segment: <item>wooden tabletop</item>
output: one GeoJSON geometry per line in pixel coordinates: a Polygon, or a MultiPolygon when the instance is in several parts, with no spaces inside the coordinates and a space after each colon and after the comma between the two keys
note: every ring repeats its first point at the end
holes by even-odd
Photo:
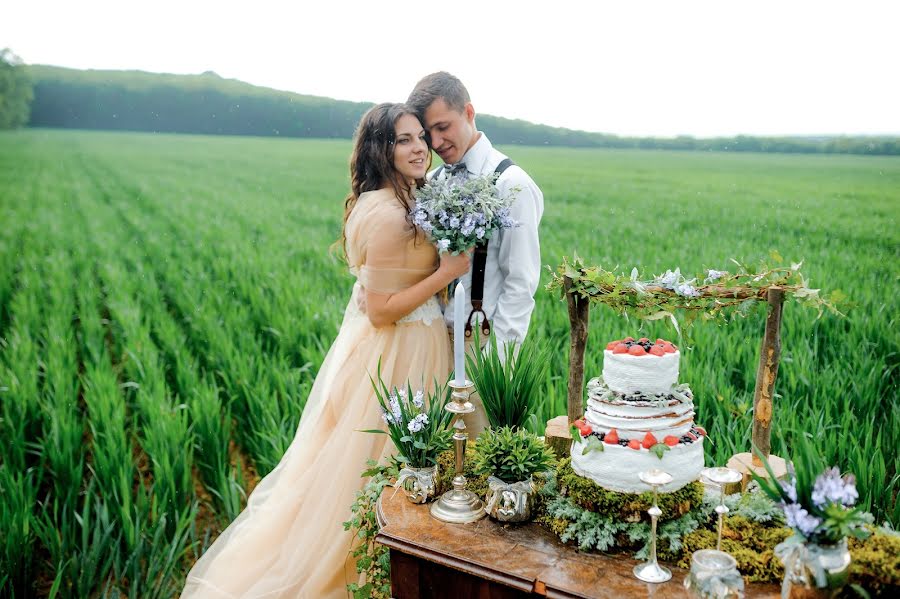
{"type": "MultiPolygon", "coordinates": [[[[549,597],[606,599],[627,597],[680,598],[689,596],[682,585],[687,571],[667,565],[673,574],[672,580],[662,584],[643,583],[634,577],[632,569],[638,562],[622,555],[606,555],[580,552],[573,547],[561,543],[554,533],[536,524],[503,525],[488,518],[469,524],[451,524],[438,521],[431,517],[428,505],[411,504],[402,491],[395,494],[389,486],[378,500],[377,513],[380,531],[376,540],[395,551],[528,593],[549,597]]],[[[780,595],[780,585],[747,584],[745,591],[746,597],[777,599],[780,595]]]]}

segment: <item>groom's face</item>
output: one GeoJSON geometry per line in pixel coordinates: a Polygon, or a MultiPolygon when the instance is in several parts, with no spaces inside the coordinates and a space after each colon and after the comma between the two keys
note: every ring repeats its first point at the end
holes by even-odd
{"type": "Polygon", "coordinates": [[[449,106],[443,98],[438,98],[427,108],[424,114],[425,128],[429,131],[433,148],[445,163],[454,164],[460,161],[468,150],[475,142],[477,132],[474,121],[475,113],[471,103],[467,103],[463,111],[456,110],[449,106]]]}

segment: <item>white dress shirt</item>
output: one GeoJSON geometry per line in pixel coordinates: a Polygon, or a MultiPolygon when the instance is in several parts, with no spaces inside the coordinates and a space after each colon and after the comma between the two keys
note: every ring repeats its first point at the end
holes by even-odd
{"type": "MultiPolygon", "coordinates": [[[[492,324],[492,329],[501,345],[514,340],[520,343],[525,339],[535,304],[534,297],[540,278],[540,251],[538,228],[543,212],[543,194],[531,178],[520,166],[514,165],[507,168],[496,182],[502,197],[509,195],[512,187],[520,188],[511,207],[510,216],[520,223],[519,227],[495,232],[488,244],[483,295],[483,310],[492,324]]],[[[467,151],[460,162],[465,164],[469,175],[490,175],[507,156],[496,150],[482,131],[480,137],[474,146],[467,151]]],[[[461,279],[466,291],[466,316],[471,312],[471,292],[472,270],[461,279]]],[[[453,309],[445,310],[445,320],[449,327],[453,326],[453,309]]],[[[448,176],[445,170],[440,177],[448,176]]],[[[428,177],[434,176],[436,169],[428,177]]]]}

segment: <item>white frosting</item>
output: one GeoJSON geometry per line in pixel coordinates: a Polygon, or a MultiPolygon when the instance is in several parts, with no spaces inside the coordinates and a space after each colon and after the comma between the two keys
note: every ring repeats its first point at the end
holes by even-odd
{"type": "Polygon", "coordinates": [[[570,450],[573,470],[579,475],[590,479],[606,489],[627,493],[642,493],[651,489],[639,480],[638,473],[654,468],[659,468],[672,476],[674,481],[659,488],[663,492],[672,492],[699,478],[700,471],[704,468],[703,437],[692,443],[676,445],[664,453],[661,460],[655,453],[643,448],[637,450],[619,445],[603,444],[603,451],[595,449],[582,456],[584,442],[574,441],[570,450]]]}
{"type": "Polygon", "coordinates": [[[690,430],[694,417],[693,402],[684,403],[673,400],[671,405],[656,405],[649,402],[610,403],[589,399],[585,417],[593,431],[606,434],[612,427],[618,430],[620,438],[642,440],[646,432],[652,432],[660,442],[668,435],[680,437],[690,430]]]}
{"type": "Polygon", "coordinates": [[[657,356],[650,354],[635,356],[626,353],[615,354],[610,350],[604,350],[603,379],[610,389],[619,393],[630,394],[641,392],[649,395],[668,393],[678,381],[680,352],[667,353],[662,356],[657,356]]]}

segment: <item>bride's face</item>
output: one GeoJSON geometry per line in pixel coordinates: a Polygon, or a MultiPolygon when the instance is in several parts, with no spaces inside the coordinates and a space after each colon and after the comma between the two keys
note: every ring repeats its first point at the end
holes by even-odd
{"type": "Polygon", "coordinates": [[[415,116],[407,114],[400,117],[395,125],[394,160],[394,167],[406,180],[413,181],[424,178],[426,173],[428,148],[425,138],[425,132],[419,121],[415,116]]]}

